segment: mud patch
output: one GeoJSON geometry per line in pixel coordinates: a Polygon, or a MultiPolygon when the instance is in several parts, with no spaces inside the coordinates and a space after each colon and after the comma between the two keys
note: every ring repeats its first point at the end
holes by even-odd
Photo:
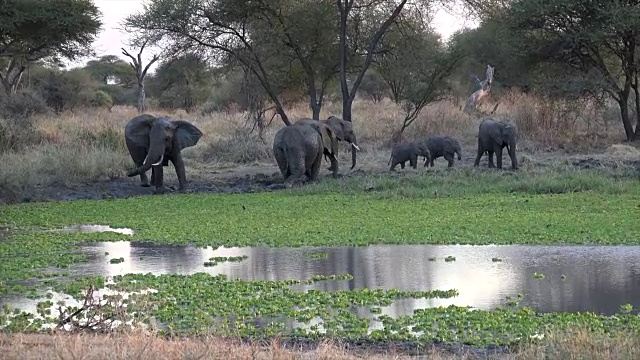
{"type": "MultiPolygon", "coordinates": [[[[188,188],[186,192],[193,193],[251,193],[286,189],[281,175],[274,164],[266,163],[256,163],[247,165],[231,164],[224,166],[209,164],[198,164],[187,170],[188,188]]],[[[7,203],[65,201],[86,199],[91,200],[122,198],[152,194],[152,188],[139,186],[139,179],[122,177],[110,180],[90,181],[72,184],[56,184],[32,187],[19,196],[5,199],[0,194],[0,204],[7,203]]],[[[531,169],[538,168],[547,168],[555,164],[567,165],[583,169],[622,168],[626,167],[640,170],[640,158],[632,154],[635,149],[624,144],[617,147],[611,146],[608,151],[615,151],[616,155],[610,153],[570,155],[563,152],[519,153],[518,157],[523,166],[531,169]]],[[[360,163],[356,169],[350,171],[347,165],[341,168],[339,178],[364,177],[373,175],[390,174],[387,165],[389,151],[380,151],[360,163]]],[[[166,195],[177,193],[177,180],[171,168],[165,172],[166,195]]],[[[468,151],[461,161],[456,161],[455,167],[471,168],[476,156],[468,151]]],[[[324,165],[318,180],[330,179],[332,176],[324,165]]],[[[503,164],[509,167],[510,161],[507,155],[503,153],[503,164]]],[[[480,164],[480,168],[486,168],[487,160],[485,155],[480,164]]],[[[436,168],[442,168],[445,163],[437,161],[436,168]]]]}

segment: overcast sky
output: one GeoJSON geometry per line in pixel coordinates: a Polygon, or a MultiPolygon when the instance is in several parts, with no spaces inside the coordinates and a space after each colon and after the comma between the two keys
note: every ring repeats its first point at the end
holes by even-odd
{"type": "MultiPolygon", "coordinates": [[[[107,55],[117,55],[126,59],[121,53],[121,48],[126,46],[128,34],[124,33],[117,29],[124,18],[131,14],[142,10],[143,0],[95,0],[95,3],[99,8],[103,16],[103,27],[96,40],[93,45],[98,56],[107,55]]],[[[436,30],[441,33],[446,39],[454,32],[464,26],[473,26],[473,23],[460,18],[443,11],[439,11],[436,15],[433,24],[436,30]]],[[[136,49],[128,49],[130,53],[135,56],[136,49]]],[[[150,54],[143,54],[143,60],[150,57],[150,54]]],[[[84,59],[77,65],[83,65],[88,59],[84,59]]]]}

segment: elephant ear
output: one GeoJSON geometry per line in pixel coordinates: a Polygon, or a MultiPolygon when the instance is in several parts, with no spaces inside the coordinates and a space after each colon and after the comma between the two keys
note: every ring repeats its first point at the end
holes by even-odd
{"type": "Polygon", "coordinates": [[[149,133],[152,127],[155,120],[158,118],[149,114],[143,114],[135,117],[129,121],[125,128],[125,137],[134,143],[138,146],[148,148],[149,146],[149,133]]]}
{"type": "Polygon", "coordinates": [[[200,129],[195,126],[187,121],[179,120],[175,120],[171,122],[176,128],[174,138],[177,142],[180,149],[182,149],[196,145],[199,140],[203,134],[200,129]]]}
{"type": "Polygon", "coordinates": [[[323,147],[333,155],[337,155],[338,149],[338,140],[335,133],[332,128],[326,125],[322,125],[317,129],[321,136],[323,147]]]}
{"type": "Polygon", "coordinates": [[[345,121],[335,116],[330,116],[324,121],[334,132],[334,134],[337,138],[341,140],[345,140],[347,130],[346,128],[345,121]]]}

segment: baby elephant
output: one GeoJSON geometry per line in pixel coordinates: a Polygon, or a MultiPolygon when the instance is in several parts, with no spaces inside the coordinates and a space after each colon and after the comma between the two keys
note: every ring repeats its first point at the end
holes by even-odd
{"type": "Polygon", "coordinates": [[[434,160],[439,157],[444,157],[448,162],[448,167],[453,167],[454,163],[454,157],[457,152],[457,159],[461,161],[461,147],[459,142],[455,139],[449,136],[438,135],[429,137],[425,140],[425,142],[432,158],[425,160],[424,167],[430,166],[434,168],[434,160]]]}
{"type": "Polygon", "coordinates": [[[431,156],[426,144],[422,142],[411,142],[409,143],[395,144],[392,149],[391,157],[387,165],[391,164],[390,171],[395,171],[396,164],[400,164],[401,168],[404,169],[406,160],[410,162],[410,166],[416,169],[417,165],[418,157],[421,156],[425,157],[428,162],[431,156]]]}

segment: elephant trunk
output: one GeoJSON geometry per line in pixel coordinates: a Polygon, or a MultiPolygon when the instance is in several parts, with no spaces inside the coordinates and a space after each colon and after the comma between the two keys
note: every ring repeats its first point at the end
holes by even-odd
{"type": "Polygon", "coordinates": [[[152,144],[148,153],[144,160],[143,165],[132,171],[128,173],[129,177],[137,175],[144,173],[149,170],[152,166],[156,166],[161,165],[164,159],[164,148],[163,144],[152,144]]]}

